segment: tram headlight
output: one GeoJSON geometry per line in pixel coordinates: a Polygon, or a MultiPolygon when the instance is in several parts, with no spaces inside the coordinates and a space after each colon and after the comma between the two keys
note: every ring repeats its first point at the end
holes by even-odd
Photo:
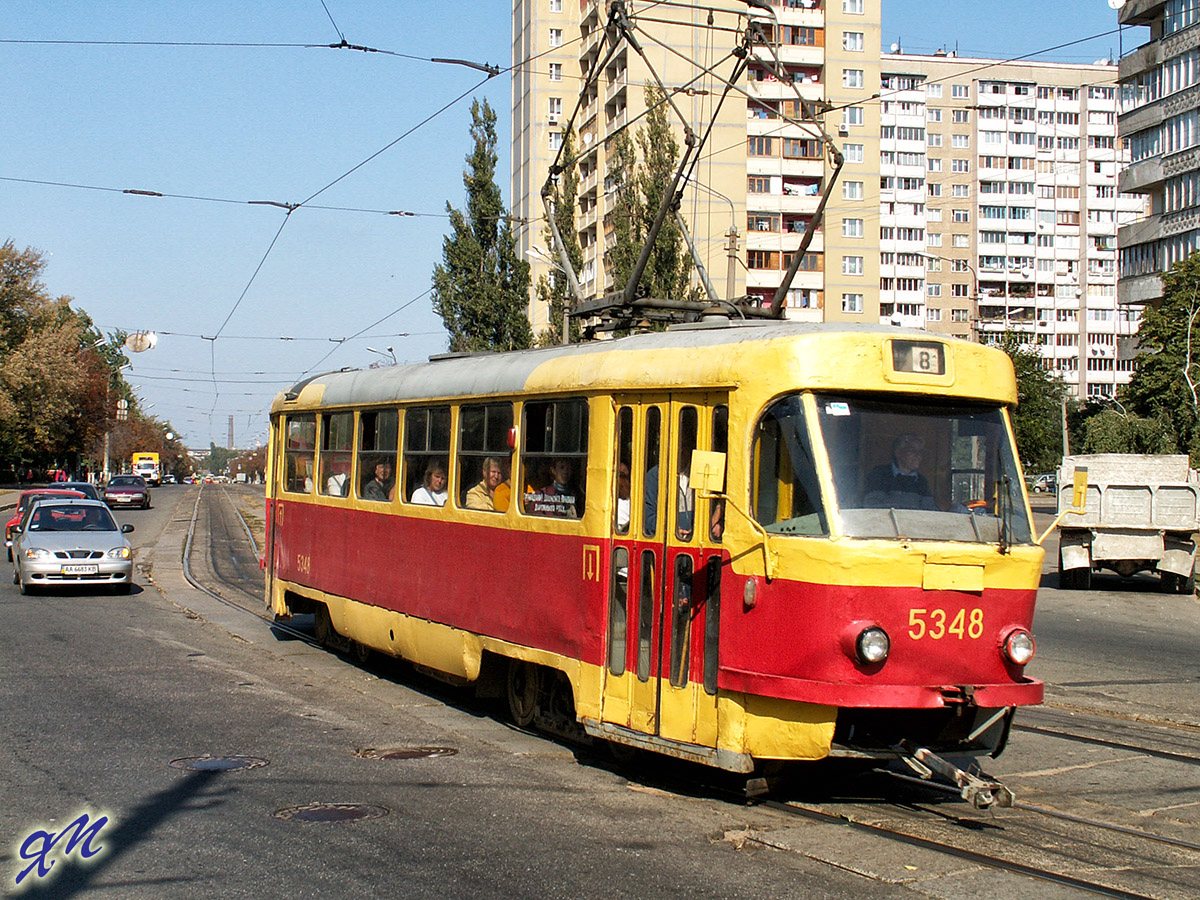
{"type": "Polygon", "coordinates": [[[1018,628],[1010,632],[1005,638],[1003,644],[1003,654],[1011,662],[1017,665],[1024,666],[1034,657],[1036,646],[1033,636],[1026,630],[1018,628]]]}
{"type": "Polygon", "coordinates": [[[865,665],[873,665],[883,663],[887,658],[890,651],[890,640],[887,634],[881,627],[871,626],[861,631],[856,639],[855,648],[858,660],[865,665]]]}

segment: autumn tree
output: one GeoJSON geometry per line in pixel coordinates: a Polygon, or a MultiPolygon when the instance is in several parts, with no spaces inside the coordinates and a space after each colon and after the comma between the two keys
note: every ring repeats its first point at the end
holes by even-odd
{"type": "Polygon", "coordinates": [[[473,102],[471,110],[473,149],[467,157],[463,179],[468,199],[464,213],[447,204],[452,233],[443,240],[443,262],[434,268],[433,280],[433,308],[441,317],[450,336],[450,351],[473,351],[526,349],[533,343],[527,310],[529,299],[529,265],[518,257],[511,222],[503,205],[500,190],[495,180],[497,157],[496,115],[486,100],[473,102]]]}
{"type": "MultiPolygon", "coordinates": [[[[648,84],[645,88],[646,118],[633,139],[623,130],[608,141],[609,171],[616,187],[613,215],[613,242],[605,257],[605,265],[617,290],[622,290],[628,281],[665,196],[670,189],[679,160],[680,148],[668,117],[668,106],[661,88],[648,84]]],[[[659,233],[635,292],[635,296],[682,300],[699,299],[700,291],[692,285],[693,263],[687,251],[683,234],[673,215],[668,214],[659,233]]]]}

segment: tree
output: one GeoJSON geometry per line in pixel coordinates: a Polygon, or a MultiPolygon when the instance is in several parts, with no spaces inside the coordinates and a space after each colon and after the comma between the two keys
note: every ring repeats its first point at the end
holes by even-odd
{"type": "MultiPolygon", "coordinates": [[[[583,254],[578,239],[575,222],[579,178],[573,161],[574,151],[572,135],[565,135],[562,156],[568,163],[554,185],[551,200],[554,220],[573,268],[578,272],[583,265],[583,254]]],[[[574,305],[575,301],[565,272],[556,267],[548,278],[544,275],[539,278],[536,290],[538,300],[549,306],[549,326],[538,334],[538,345],[545,346],[559,344],[562,340],[564,314],[574,305]]],[[[576,321],[572,319],[569,332],[571,343],[582,338],[582,329],[576,321]]],[[[557,248],[551,229],[548,224],[543,236],[548,247],[557,248]]],[[[557,262],[558,255],[555,251],[553,256],[557,262]]]]}
{"type": "Polygon", "coordinates": [[[1137,416],[1161,422],[1168,429],[1177,452],[1188,451],[1193,466],[1200,465],[1200,432],[1197,428],[1198,409],[1197,384],[1200,379],[1200,253],[1194,253],[1175,264],[1163,277],[1163,295],[1161,301],[1145,310],[1138,332],[1139,351],[1136,370],[1130,382],[1120,394],[1120,398],[1137,416]]]}
{"type": "MultiPolygon", "coordinates": [[[[679,146],[669,122],[664,93],[657,87],[648,83],[645,88],[645,102],[648,109],[644,126],[638,129],[635,140],[631,140],[625,131],[620,132],[608,142],[609,171],[616,184],[613,221],[614,241],[606,256],[606,264],[617,290],[621,290],[628,281],[666,193],[670,188],[679,159],[679,146]]],[[[693,267],[679,225],[669,213],[661,228],[634,296],[681,300],[699,299],[700,293],[691,283],[693,267]]]]}
{"type": "Polygon", "coordinates": [[[467,194],[467,212],[460,212],[447,203],[453,233],[443,240],[443,263],[435,267],[433,278],[433,308],[441,317],[450,336],[450,351],[473,351],[526,349],[533,343],[528,315],[529,265],[518,257],[510,220],[504,208],[495,177],[496,162],[496,115],[486,101],[472,103],[470,132],[474,143],[463,178],[467,194]]]}
{"type": "Polygon", "coordinates": [[[1066,386],[1043,367],[1041,355],[1013,332],[1005,332],[994,345],[1008,354],[1013,363],[1018,388],[1018,405],[1012,416],[1014,432],[1021,461],[1027,471],[1044,472],[1057,470],[1063,456],[1062,437],[1062,408],[1066,395],[1066,386]]]}

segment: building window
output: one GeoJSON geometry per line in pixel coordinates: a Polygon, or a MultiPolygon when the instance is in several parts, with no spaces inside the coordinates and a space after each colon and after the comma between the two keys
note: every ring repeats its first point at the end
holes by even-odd
{"type": "Polygon", "coordinates": [[[847,107],[843,109],[843,124],[849,126],[861,126],[864,122],[864,115],[862,107],[847,107]]]}
{"type": "Polygon", "coordinates": [[[970,135],[955,134],[951,136],[952,138],[952,148],[968,148],[970,144],[970,135]]]}
{"type": "Polygon", "coordinates": [[[845,313],[863,313],[863,294],[859,293],[842,293],[842,311],[845,313]]]}
{"type": "Polygon", "coordinates": [[[549,0],[549,11],[555,13],[562,13],[562,0],[549,0]]]}
{"type": "Polygon", "coordinates": [[[942,319],[942,309],[926,308],[926,320],[930,322],[940,322],[942,319]]]}
{"type": "Polygon", "coordinates": [[[843,69],[843,88],[862,88],[864,85],[864,70],[860,69],[843,69]]]}
{"type": "Polygon", "coordinates": [[[561,47],[563,43],[563,29],[557,28],[551,28],[549,31],[549,47],[561,47]]]}
{"type": "Polygon", "coordinates": [[[549,81],[556,82],[562,81],[562,63],[549,63],[549,81]]]}
{"type": "Polygon", "coordinates": [[[849,51],[862,51],[864,48],[864,32],[843,32],[843,49],[849,51]]]}
{"type": "Polygon", "coordinates": [[[849,14],[856,14],[860,15],[864,13],[864,0],[843,0],[843,12],[849,14]]]}
{"type": "Polygon", "coordinates": [[[766,194],[771,192],[771,178],[764,176],[748,176],[748,180],[747,187],[748,193],[762,193],[766,194]]]}
{"type": "Polygon", "coordinates": [[[842,148],[845,161],[849,163],[860,163],[864,162],[865,157],[863,144],[856,144],[846,143],[842,148]]]}
{"type": "Polygon", "coordinates": [[[864,220],[860,218],[842,218],[842,233],[844,237],[861,238],[864,236],[864,220]]]}
{"type": "Polygon", "coordinates": [[[550,97],[548,100],[548,119],[552,124],[556,124],[559,118],[562,114],[563,103],[561,97],[550,97]]]}
{"type": "Polygon", "coordinates": [[[965,124],[970,122],[970,110],[963,110],[957,109],[952,111],[952,121],[957,124],[965,124]]]}
{"type": "Polygon", "coordinates": [[[952,87],[952,98],[962,99],[969,98],[969,85],[959,84],[954,84],[952,87]]]}
{"type": "Polygon", "coordinates": [[[842,270],[844,275],[862,276],[864,272],[864,258],[861,256],[842,256],[842,270]]]}
{"type": "Polygon", "coordinates": [[[747,142],[747,156],[773,156],[773,138],[765,136],[749,136],[747,142]]]}
{"type": "Polygon", "coordinates": [[[863,199],[863,182],[859,181],[847,181],[843,183],[843,199],[850,200],[859,200],[863,199]]]}
{"type": "Polygon", "coordinates": [[[549,134],[549,149],[552,151],[556,151],[562,146],[563,140],[563,135],[561,131],[551,131],[549,134]]]}
{"type": "Polygon", "coordinates": [[[954,234],[952,242],[953,246],[957,248],[964,248],[969,246],[969,236],[964,234],[954,234]]]}

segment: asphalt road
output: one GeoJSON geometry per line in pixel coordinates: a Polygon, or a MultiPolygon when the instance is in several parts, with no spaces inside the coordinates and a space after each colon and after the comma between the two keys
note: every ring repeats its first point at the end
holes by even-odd
{"type": "MultiPolygon", "coordinates": [[[[746,807],[707,787],[688,788],[691,769],[653,765],[631,770],[512,727],[486,706],[394,665],[357,667],[193,589],[181,576],[180,558],[197,488],[158,489],[151,511],[120,511],[118,519],[135,524],[139,586],[130,598],[79,593],[22,597],[5,581],[0,587],[0,849],[0,893],[13,891],[16,875],[37,863],[32,852],[82,814],[110,816],[94,841],[105,849],[85,861],[82,844],[64,856],[65,837],[48,857],[60,860],[44,877],[27,874],[21,897],[220,898],[308,897],[759,898],[1075,897],[1083,894],[959,861],[949,865],[910,847],[858,836],[840,825],[787,821],[765,807],[746,807]],[[362,804],[380,815],[359,820],[307,822],[285,812],[318,804],[362,804]],[[196,770],[183,760],[242,756],[264,764],[228,771],[196,770]],[[437,754],[399,759],[372,759],[364,750],[443,748],[437,754]]],[[[1038,616],[1039,651],[1032,674],[1052,681],[1044,715],[1088,719],[1103,711],[1109,734],[1141,738],[1133,719],[1147,709],[1154,721],[1200,723],[1194,644],[1200,623],[1196,600],[1147,591],[1061,592],[1046,586],[1038,616]]],[[[1127,751],[1064,743],[1040,734],[1015,732],[1009,751],[991,767],[1027,797],[1187,835],[1200,842],[1195,771],[1127,751]]],[[[1147,895],[1185,898],[1194,870],[1180,870],[1147,895]]],[[[865,793],[881,811],[895,798],[873,783],[865,793]]],[[[935,817],[939,828],[962,813],[960,802],[935,817]]],[[[1000,825],[1017,810],[990,814],[1000,825]]],[[[820,774],[807,787],[821,792],[820,774]]]]}

